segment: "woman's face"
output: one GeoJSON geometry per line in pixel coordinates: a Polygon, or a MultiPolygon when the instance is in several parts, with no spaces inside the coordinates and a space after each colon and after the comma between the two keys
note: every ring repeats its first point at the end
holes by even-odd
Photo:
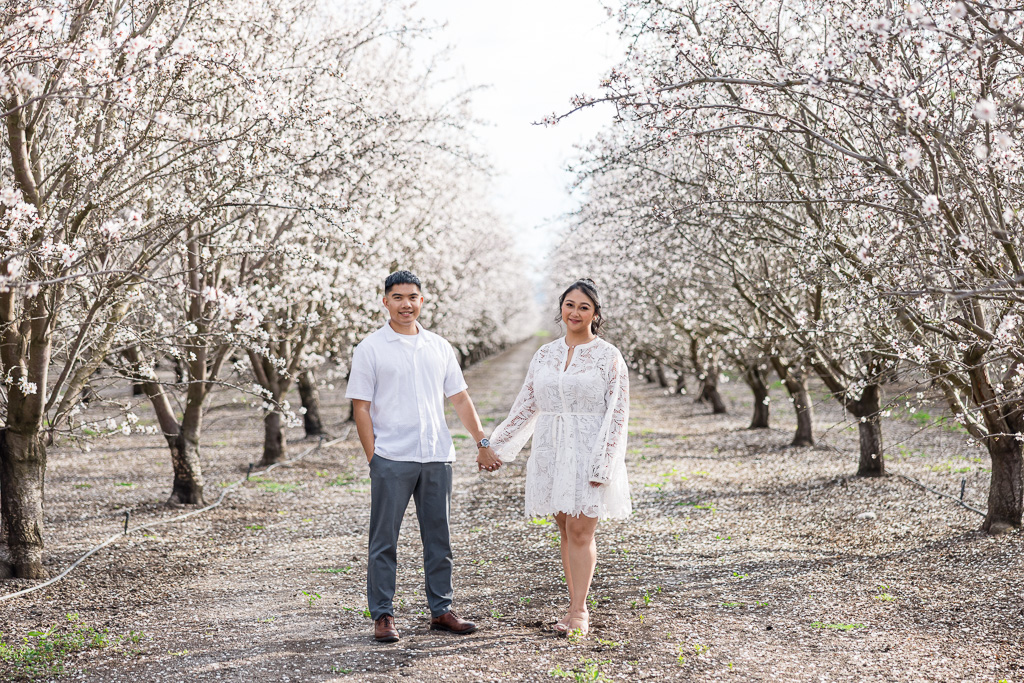
{"type": "Polygon", "coordinates": [[[591,329],[591,324],[596,314],[594,302],[578,288],[566,294],[561,307],[561,313],[562,321],[570,332],[588,334],[591,329]]]}

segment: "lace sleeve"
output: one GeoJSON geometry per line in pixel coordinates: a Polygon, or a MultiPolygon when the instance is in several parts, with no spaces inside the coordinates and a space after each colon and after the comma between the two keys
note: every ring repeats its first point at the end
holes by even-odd
{"type": "Polygon", "coordinates": [[[535,367],[537,363],[536,355],[531,361],[527,375],[522,388],[513,405],[509,415],[494,431],[490,438],[491,445],[495,452],[503,462],[512,462],[531,437],[533,433],[538,412],[533,383],[535,367]]]}
{"type": "Polygon", "coordinates": [[[611,375],[606,395],[606,411],[591,463],[589,481],[604,484],[610,481],[612,467],[616,460],[624,459],[628,435],[627,428],[629,404],[629,384],[628,369],[621,355],[616,350],[611,375]]]}

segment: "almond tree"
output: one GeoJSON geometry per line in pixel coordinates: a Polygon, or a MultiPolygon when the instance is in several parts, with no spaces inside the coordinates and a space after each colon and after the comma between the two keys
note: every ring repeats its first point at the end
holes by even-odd
{"type": "Polygon", "coordinates": [[[861,422],[862,450],[880,448],[880,432],[871,426],[880,413],[882,383],[896,363],[911,364],[929,375],[967,430],[988,447],[994,467],[985,530],[997,531],[1021,524],[1021,479],[1019,377],[1020,320],[1013,312],[1020,275],[1015,205],[1019,176],[1012,104],[1020,98],[1021,16],[1010,7],[970,2],[918,3],[896,9],[885,3],[760,3],[734,2],[627,3],[620,17],[639,36],[625,64],[608,78],[606,99],[616,102],[624,120],[640,132],[629,149],[682,147],[705,154],[706,205],[745,219],[727,230],[737,246],[769,230],[773,252],[781,245],[794,269],[752,281],[779,327],[799,339],[814,369],[861,422]],[[788,310],[773,292],[795,287],[820,299],[832,316],[819,320],[813,307],[788,310]]]}

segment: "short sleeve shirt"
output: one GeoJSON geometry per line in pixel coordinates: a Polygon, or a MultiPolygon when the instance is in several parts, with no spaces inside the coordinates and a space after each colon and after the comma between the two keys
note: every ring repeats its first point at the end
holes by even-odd
{"type": "Polygon", "coordinates": [[[424,329],[417,323],[419,334],[403,335],[395,332],[388,323],[364,339],[355,349],[346,394],[346,398],[369,401],[374,434],[374,455],[391,460],[419,462],[454,462],[455,451],[444,413],[444,399],[462,392],[467,386],[453,348],[445,339],[424,329]]]}

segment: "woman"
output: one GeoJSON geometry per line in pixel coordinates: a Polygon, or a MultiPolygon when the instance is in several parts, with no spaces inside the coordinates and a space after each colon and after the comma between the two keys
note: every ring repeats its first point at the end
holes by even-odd
{"type": "Polygon", "coordinates": [[[582,279],[571,285],[560,297],[560,319],[567,329],[565,336],[540,348],[533,357],[525,382],[507,419],[495,430],[490,442],[500,461],[511,461],[533,435],[532,453],[527,464],[526,513],[531,516],[553,515],[560,531],[562,560],[570,598],[568,613],[555,624],[556,631],[588,634],[589,618],[586,601],[596,562],[595,530],[599,519],[624,518],[632,512],[624,460],[626,448],[629,393],[627,367],[618,349],[596,336],[602,322],[600,300],[593,281],[582,279]]]}

